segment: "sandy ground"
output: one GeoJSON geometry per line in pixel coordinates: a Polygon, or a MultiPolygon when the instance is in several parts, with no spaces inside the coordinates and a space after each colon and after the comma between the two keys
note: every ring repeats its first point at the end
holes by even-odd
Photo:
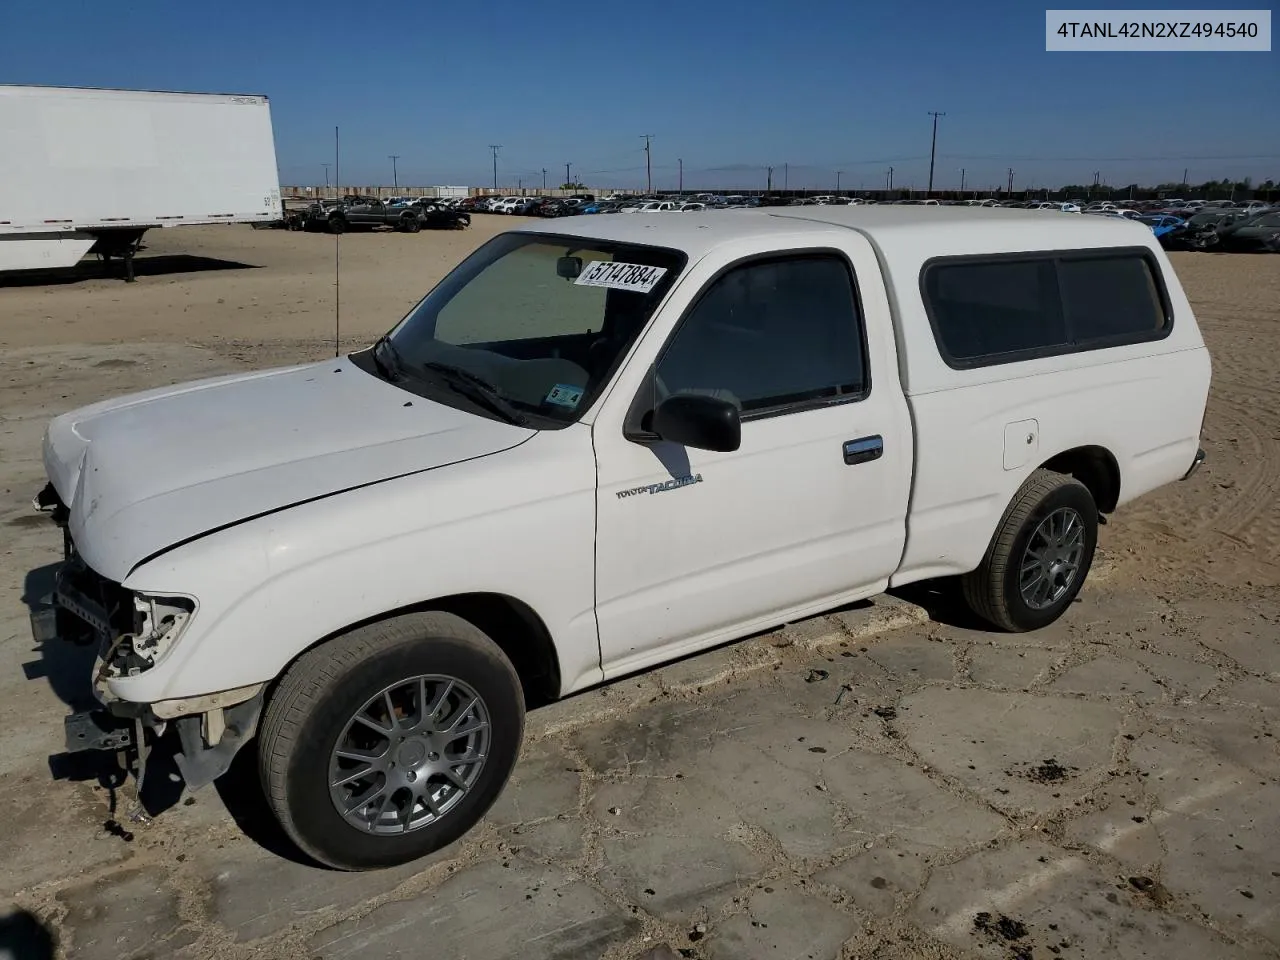
{"type": "MultiPolygon", "coordinates": [[[[75,652],[32,638],[60,543],[29,505],[41,482],[39,435],[52,414],[110,395],[230,370],[320,358],[333,353],[333,237],[229,227],[154,232],[135,285],[90,276],[0,281],[0,858],[0,959],[17,940],[50,937],[66,957],[382,957],[432,939],[440,957],[951,957],[1260,957],[1280,955],[1280,689],[1280,256],[1173,255],[1215,360],[1203,472],[1124,508],[1102,532],[1099,564],[1077,608],[1050,630],[1016,639],[989,634],[922,589],[807,622],[537,711],[513,787],[474,836],[420,865],[375,876],[337,876],[297,863],[249,799],[249,781],[189,798],[148,826],[106,830],[111,792],[61,756],[61,719],[85,668],[75,652]],[[527,944],[512,943],[510,928],[528,929],[527,944]]],[[[344,350],[384,333],[451,265],[513,219],[477,215],[471,231],[345,235],[341,240],[344,350]]]]}

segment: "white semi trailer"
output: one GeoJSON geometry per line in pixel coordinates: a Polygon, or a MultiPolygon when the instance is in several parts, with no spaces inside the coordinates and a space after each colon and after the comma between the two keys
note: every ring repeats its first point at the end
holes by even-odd
{"type": "Polygon", "coordinates": [[[0,271],[69,267],[91,252],[125,260],[128,279],[132,279],[132,258],[145,231],[155,227],[278,220],[282,212],[269,103],[266,96],[38,86],[0,85],[0,271]]]}

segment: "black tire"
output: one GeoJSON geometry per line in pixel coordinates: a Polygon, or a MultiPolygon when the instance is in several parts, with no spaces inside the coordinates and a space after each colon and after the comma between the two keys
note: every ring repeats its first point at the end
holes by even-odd
{"type": "Polygon", "coordinates": [[[1003,515],[980,566],[962,578],[963,596],[973,612],[994,626],[1009,632],[1020,632],[1038,629],[1057,620],[1077,596],[1089,572],[1097,544],[1098,514],[1096,504],[1087,487],[1070,476],[1038,468],[1017,492],[1003,515]],[[1063,508],[1075,511],[1083,525],[1083,551],[1074,577],[1063,594],[1045,607],[1037,608],[1027,602],[1020,588],[1020,574],[1028,544],[1043,520],[1063,508]]]}
{"type": "Polygon", "coordinates": [[[259,772],[266,799],[287,834],[301,850],[319,862],[341,870],[370,870],[413,861],[454,842],[482,818],[505,786],[521,747],[525,708],[520,680],[508,659],[489,637],[465,620],[448,613],[428,612],[405,615],[363,627],[327,642],[304,654],[286,671],[267,704],[259,733],[259,772]],[[458,679],[477,693],[488,710],[490,725],[486,759],[469,791],[437,820],[407,832],[377,835],[350,824],[336,808],[329,792],[329,760],[348,722],[368,699],[393,683],[428,673],[458,679]]]}
{"type": "Polygon", "coordinates": [[[401,231],[413,234],[420,232],[422,225],[422,221],[418,216],[411,214],[406,214],[401,219],[401,231]]]}
{"type": "Polygon", "coordinates": [[[347,228],[347,223],[344,217],[339,216],[335,216],[328,219],[328,229],[330,233],[339,234],[346,232],[347,228]]]}

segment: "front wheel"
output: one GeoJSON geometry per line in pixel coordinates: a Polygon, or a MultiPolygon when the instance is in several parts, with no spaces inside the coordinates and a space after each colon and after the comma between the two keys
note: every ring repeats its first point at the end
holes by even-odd
{"type": "Polygon", "coordinates": [[[331,217],[327,223],[329,232],[336,234],[346,233],[347,225],[345,218],[341,217],[331,217]]]}
{"type": "Polygon", "coordinates": [[[1089,489],[1070,476],[1042,469],[1034,472],[1016,493],[1002,518],[979,568],[962,578],[965,600],[975,613],[995,626],[1013,633],[1041,628],[1057,620],[1077,596],[1090,570],[1097,542],[1098,510],[1089,489]]]}
{"type": "Polygon", "coordinates": [[[524,704],[519,678],[501,650],[480,629],[452,614],[433,612],[401,616],[356,630],[313,649],[288,668],[264,713],[259,750],[261,781],[270,806],[286,832],[303,851],[321,863],[343,870],[368,870],[413,861],[453,842],[478,822],[503,790],[517,757],[523,732],[524,704]]]}

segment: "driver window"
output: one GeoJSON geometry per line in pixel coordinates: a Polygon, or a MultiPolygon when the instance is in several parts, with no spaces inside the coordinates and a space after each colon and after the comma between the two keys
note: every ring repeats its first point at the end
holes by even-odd
{"type": "Polygon", "coordinates": [[[657,400],[676,394],[707,394],[734,402],[744,414],[771,410],[816,399],[863,396],[867,385],[861,322],[851,272],[843,258],[825,254],[756,261],[732,269],[715,281],[686,316],[656,367],[657,400]]]}

